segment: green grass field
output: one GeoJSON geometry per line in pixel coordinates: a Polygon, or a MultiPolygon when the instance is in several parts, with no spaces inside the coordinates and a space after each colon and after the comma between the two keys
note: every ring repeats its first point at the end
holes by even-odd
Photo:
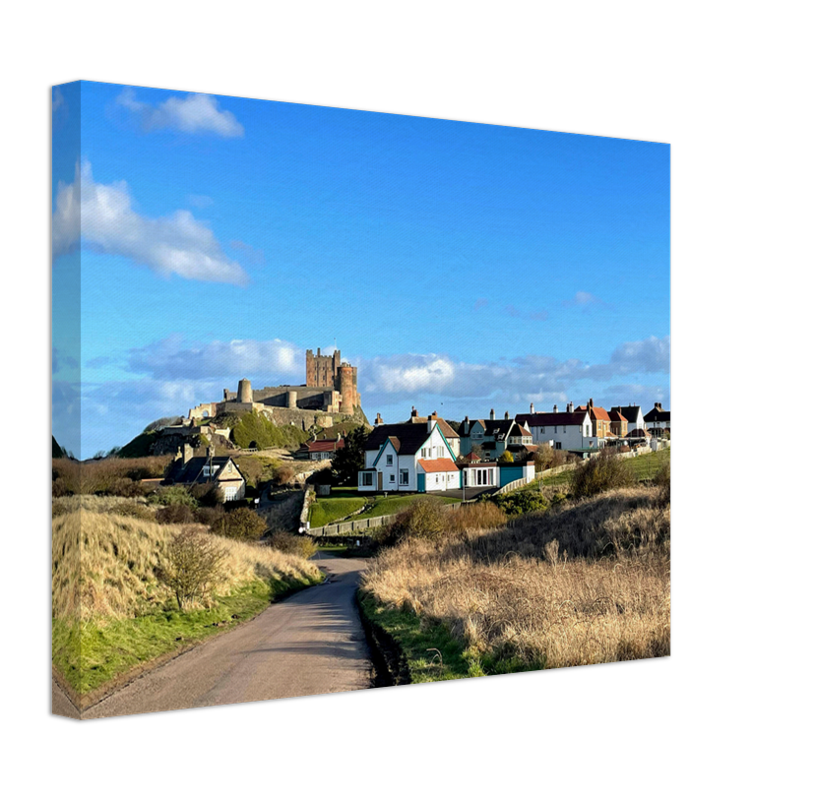
{"type": "MultiPolygon", "coordinates": [[[[433,495],[419,494],[401,495],[391,494],[387,497],[382,494],[361,494],[356,489],[333,489],[330,498],[320,498],[313,503],[309,511],[309,523],[312,528],[321,527],[346,517],[368,504],[374,504],[359,515],[355,515],[355,520],[395,514],[407,507],[421,497],[433,497],[433,495]]],[[[435,497],[439,502],[447,504],[460,502],[452,498],[444,497],[435,497]]]]}
{"type": "MultiPolygon", "coordinates": [[[[670,447],[656,452],[638,456],[628,460],[638,481],[652,480],[661,469],[670,462],[670,447]]],[[[537,482],[543,486],[567,486],[570,481],[570,471],[565,471],[558,474],[547,476],[537,482]]]]}

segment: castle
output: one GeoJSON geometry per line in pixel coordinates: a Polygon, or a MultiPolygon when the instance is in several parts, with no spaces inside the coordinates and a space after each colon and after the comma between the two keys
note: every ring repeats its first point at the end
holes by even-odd
{"type": "Polygon", "coordinates": [[[229,412],[240,413],[253,410],[270,412],[274,409],[280,409],[276,416],[292,421],[304,415],[295,412],[307,412],[310,417],[318,413],[352,415],[360,408],[360,399],[357,387],[357,368],[341,360],[340,350],[335,350],[333,355],[322,355],[319,347],[315,356],[312,350],[306,350],[306,383],[302,385],[285,385],[252,390],[250,381],[245,378],[238,382],[237,393],[224,388],[222,401],[201,404],[189,410],[188,419],[212,418],[229,412]],[[295,413],[282,413],[283,408],[295,413]]]}

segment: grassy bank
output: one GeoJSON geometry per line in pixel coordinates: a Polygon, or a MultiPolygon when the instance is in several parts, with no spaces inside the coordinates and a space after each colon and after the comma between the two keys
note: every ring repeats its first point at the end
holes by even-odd
{"type": "Polygon", "coordinates": [[[464,531],[449,530],[433,537],[408,536],[373,560],[363,579],[362,610],[396,639],[403,648],[415,680],[434,680],[669,655],[670,647],[670,507],[659,488],[639,487],[617,490],[516,519],[511,526],[479,526],[476,519],[464,531]]]}
{"type": "Polygon", "coordinates": [[[73,690],[83,696],[145,662],[187,647],[256,615],[272,600],[297,589],[318,583],[322,577],[315,563],[259,545],[214,536],[203,526],[162,525],[101,510],[98,501],[55,517],[52,522],[52,656],[54,666],[73,690]],[[181,532],[195,533],[201,543],[213,545],[220,553],[216,572],[200,593],[180,607],[168,576],[172,568],[172,542],[181,532]]]}
{"type": "MultiPolygon", "coordinates": [[[[312,528],[324,526],[350,515],[367,505],[371,506],[353,518],[357,519],[371,518],[399,513],[427,495],[421,494],[402,495],[391,493],[386,498],[384,494],[359,493],[356,489],[342,489],[332,489],[332,496],[325,498],[320,498],[313,503],[309,511],[309,521],[312,528]]],[[[446,497],[433,497],[433,500],[441,504],[453,504],[461,501],[446,497]]]]}

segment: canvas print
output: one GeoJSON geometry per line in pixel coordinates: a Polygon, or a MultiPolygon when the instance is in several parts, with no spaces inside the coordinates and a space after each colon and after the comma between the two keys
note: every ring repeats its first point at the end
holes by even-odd
{"type": "Polygon", "coordinates": [[[661,143],[82,81],[52,88],[52,712],[87,719],[661,657],[670,655],[670,147],[661,143]]]}

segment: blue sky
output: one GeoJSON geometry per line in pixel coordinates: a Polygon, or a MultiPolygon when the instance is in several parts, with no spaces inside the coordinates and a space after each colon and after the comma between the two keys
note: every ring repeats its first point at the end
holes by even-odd
{"type": "Polygon", "coordinates": [[[364,411],[395,422],[407,418],[411,405],[455,419],[526,410],[593,398],[597,405],[670,403],[670,150],[662,144],[96,83],[67,84],[53,89],[53,431],[59,441],[82,458],[127,442],[154,418],[184,412],[247,377],[257,386],[304,382],[304,349],[341,347],[343,358],[358,366],[364,411]]]}

